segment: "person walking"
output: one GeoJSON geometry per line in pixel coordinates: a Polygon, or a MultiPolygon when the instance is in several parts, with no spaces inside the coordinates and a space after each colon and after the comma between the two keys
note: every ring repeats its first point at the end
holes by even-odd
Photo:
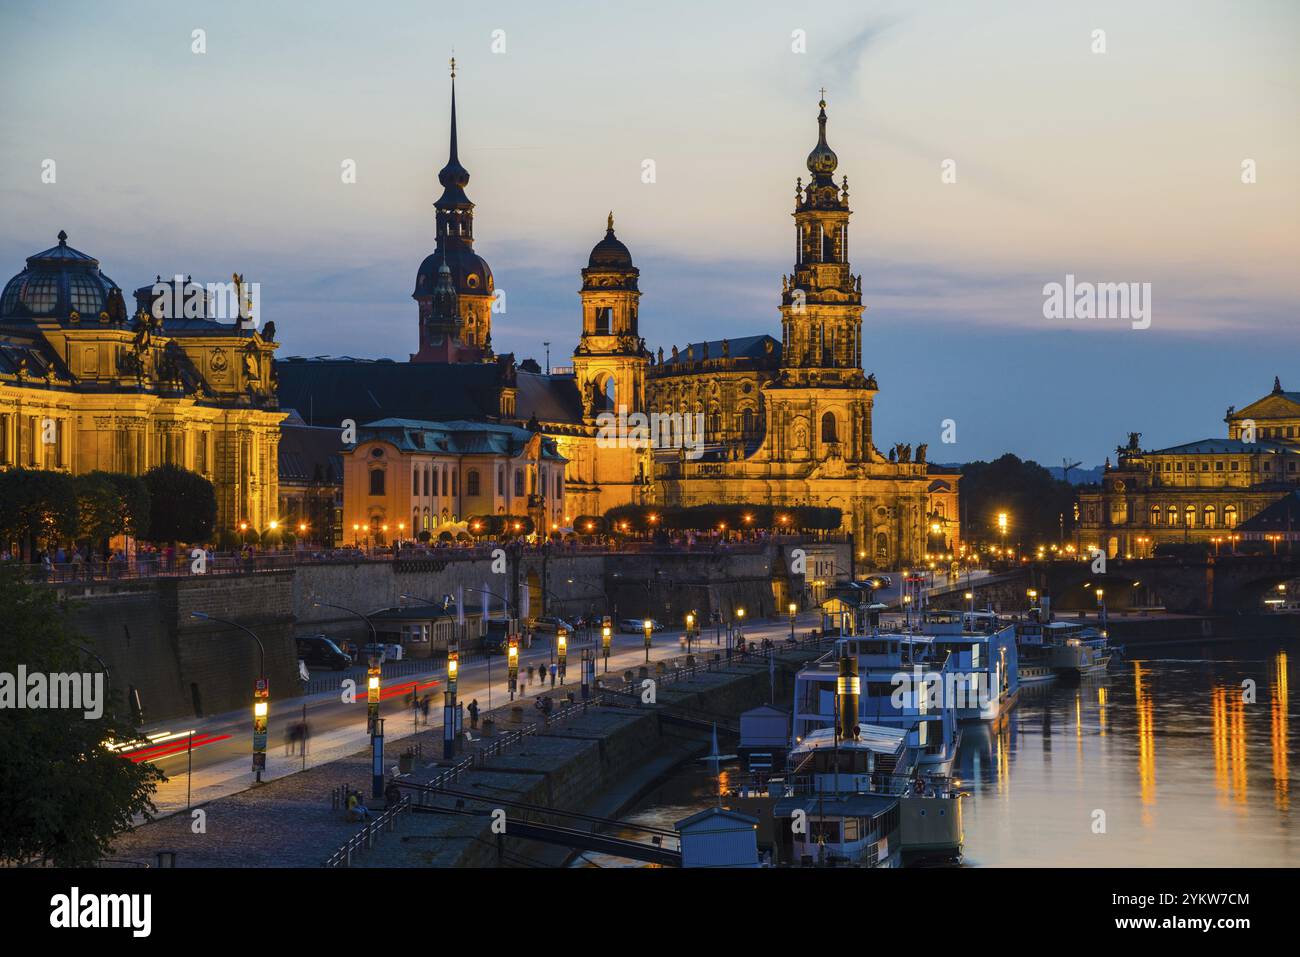
{"type": "Polygon", "coordinates": [[[471,722],[471,728],[477,729],[479,717],[479,706],[476,698],[471,700],[468,706],[471,722]]]}
{"type": "Polygon", "coordinates": [[[555,687],[558,668],[557,664],[553,662],[550,666],[550,686],[552,689],[555,687]]]}

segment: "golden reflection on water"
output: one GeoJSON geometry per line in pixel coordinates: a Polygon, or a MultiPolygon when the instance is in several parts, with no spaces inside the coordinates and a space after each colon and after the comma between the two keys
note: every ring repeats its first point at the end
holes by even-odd
{"type": "Polygon", "coordinates": [[[1271,706],[1270,719],[1272,766],[1274,786],[1274,804],[1281,811],[1287,811],[1289,807],[1289,764],[1288,760],[1289,728],[1288,700],[1289,684],[1287,670],[1287,654],[1280,650],[1274,658],[1274,672],[1271,684],[1271,706]]]}
{"type": "Polygon", "coordinates": [[[1141,662],[1134,661],[1135,698],[1137,725],[1138,764],[1140,795],[1143,806],[1143,823],[1149,825],[1152,819],[1148,809],[1155,803],[1156,779],[1154,703],[1144,683],[1144,670],[1141,662]]]}
{"type": "Polygon", "coordinates": [[[1106,688],[1100,685],[1097,690],[1098,692],[1098,704],[1099,736],[1105,737],[1107,731],[1106,725],[1107,717],[1107,707],[1106,688]]]}
{"type": "Polygon", "coordinates": [[[1228,768],[1228,744],[1226,690],[1223,686],[1215,686],[1211,692],[1211,730],[1214,764],[1214,778],[1220,806],[1227,806],[1229,787],[1228,768]]]}

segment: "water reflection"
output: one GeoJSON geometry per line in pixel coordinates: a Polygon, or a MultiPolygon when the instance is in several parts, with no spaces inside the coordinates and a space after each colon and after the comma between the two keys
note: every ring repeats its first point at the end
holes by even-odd
{"type": "MultiPolygon", "coordinates": [[[[1300,839],[1289,809],[1290,769],[1297,743],[1290,738],[1290,658],[1281,643],[1247,641],[1229,644],[1166,646],[1112,666],[1107,674],[1074,686],[1060,684],[1024,687],[1010,721],[996,732],[981,724],[966,725],[953,773],[971,794],[964,802],[965,864],[976,866],[1292,866],[1300,853],[1300,839]],[[1104,811],[1104,831],[1093,827],[1104,811]]],[[[674,773],[624,818],[665,827],[716,802],[717,778],[708,762],[694,762],[674,773]]],[[[588,855],[597,866],[638,866],[630,862],[588,855]]],[[[736,766],[723,764],[723,776],[736,766]]]]}
{"type": "Polygon", "coordinates": [[[1079,685],[1026,689],[1006,731],[995,735],[975,726],[965,733],[956,767],[973,795],[964,806],[967,863],[981,865],[1187,866],[1214,865],[1280,866],[1294,864],[1298,833],[1289,812],[1290,768],[1297,743],[1290,738],[1290,663],[1285,647],[1273,642],[1243,642],[1227,645],[1165,647],[1114,666],[1108,674],[1079,685]],[[1093,833],[1097,810],[1104,812],[1105,831],[1093,833]],[[1065,751],[1052,745],[1069,735],[1074,746],[1065,751]],[[1258,704],[1250,693],[1251,682],[1259,688],[1258,704]],[[1034,748],[1024,746],[1035,735],[1041,738],[1034,748]]]}

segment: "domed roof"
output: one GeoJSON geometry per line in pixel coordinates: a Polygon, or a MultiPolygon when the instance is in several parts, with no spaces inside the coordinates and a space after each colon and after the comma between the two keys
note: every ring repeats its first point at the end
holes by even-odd
{"type": "Polygon", "coordinates": [[[419,267],[414,291],[412,295],[416,299],[432,296],[437,282],[441,266],[445,263],[449,268],[456,292],[460,295],[483,296],[492,294],[494,290],[493,274],[485,260],[467,247],[449,244],[445,250],[438,250],[426,257],[419,267]]]}
{"type": "Polygon", "coordinates": [[[630,270],[635,268],[628,248],[614,234],[612,211],[608,218],[606,236],[592,249],[589,259],[589,268],[608,270],[630,270]]]}
{"type": "Polygon", "coordinates": [[[826,103],[822,99],[819,103],[819,141],[807,157],[807,169],[818,179],[829,178],[835,171],[838,165],[838,158],[834,152],[829,146],[826,139],[826,129],[827,117],[825,109],[826,103]]]}
{"type": "Polygon", "coordinates": [[[109,310],[110,295],[115,291],[121,296],[117,284],[99,270],[98,260],[67,245],[67,234],[61,230],[58,235],[59,245],[27,257],[26,268],[7,283],[0,297],[0,317],[66,318],[74,311],[88,319],[109,310]]]}

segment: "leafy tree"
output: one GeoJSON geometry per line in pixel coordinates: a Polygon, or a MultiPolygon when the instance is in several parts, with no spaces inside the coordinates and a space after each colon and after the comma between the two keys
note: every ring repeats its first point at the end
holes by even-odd
{"type": "Polygon", "coordinates": [[[1007,543],[1031,547],[1036,544],[1056,541],[1061,533],[1061,520],[1067,535],[1073,529],[1073,505],[1076,491],[1068,483],[1054,478],[1048,470],[1035,462],[1022,460],[1009,452],[992,462],[977,461],[963,465],[960,491],[965,518],[964,537],[971,541],[997,543],[1002,537],[996,520],[999,512],[1006,512],[1008,517],[1007,543]]]}
{"type": "Polygon", "coordinates": [[[216,498],[212,483],[199,474],[171,464],[164,464],[149,470],[144,477],[150,498],[149,539],[155,542],[207,542],[211,537],[216,517],[216,498]]]}
{"type": "Polygon", "coordinates": [[[97,471],[74,477],[78,514],[77,537],[97,543],[102,543],[120,531],[122,510],[116,487],[107,477],[107,473],[97,471]]]}
{"type": "MultiPolygon", "coordinates": [[[[0,827],[0,860],[15,862],[46,861],[62,867],[87,866],[106,855],[115,836],[130,827],[134,815],[153,813],[151,797],[164,774],[149,762],[134,763],[110,751],[104,742],[136,739],[138,732],[120,712],[116,695],[106,696],[102,717],[87,719],[83,710],[44,708],[0,708],[0,792],[3,796],[4,827],[0,827]]],[[[52,590],[23,583],[19,568],[0,565],[0,672],[15,676],[19,665],[26,665],[27,673],[70,674],[99,671],[99,665],[81,649],[52,590]]]]}
{"type": "Polygon", "coordinates": [[[120,512],[120,518],[117,534],[124,534],[146,539],[150,531],[149,526],[151,510],[151,500],[149,486],[142,477],[125,473],[103,472],[104,477],[116,488],[120,512]]]}
{"type": "Polygon", "coordinates": [[[18,468],[0,472],[0,532],[5,542],[20,542],[25,552],[30,543],[40,544],[73,538],[77,534],[78,512],[76,489],[72,477],[65,473],[46,470],[31,470],[18,468]]]}

